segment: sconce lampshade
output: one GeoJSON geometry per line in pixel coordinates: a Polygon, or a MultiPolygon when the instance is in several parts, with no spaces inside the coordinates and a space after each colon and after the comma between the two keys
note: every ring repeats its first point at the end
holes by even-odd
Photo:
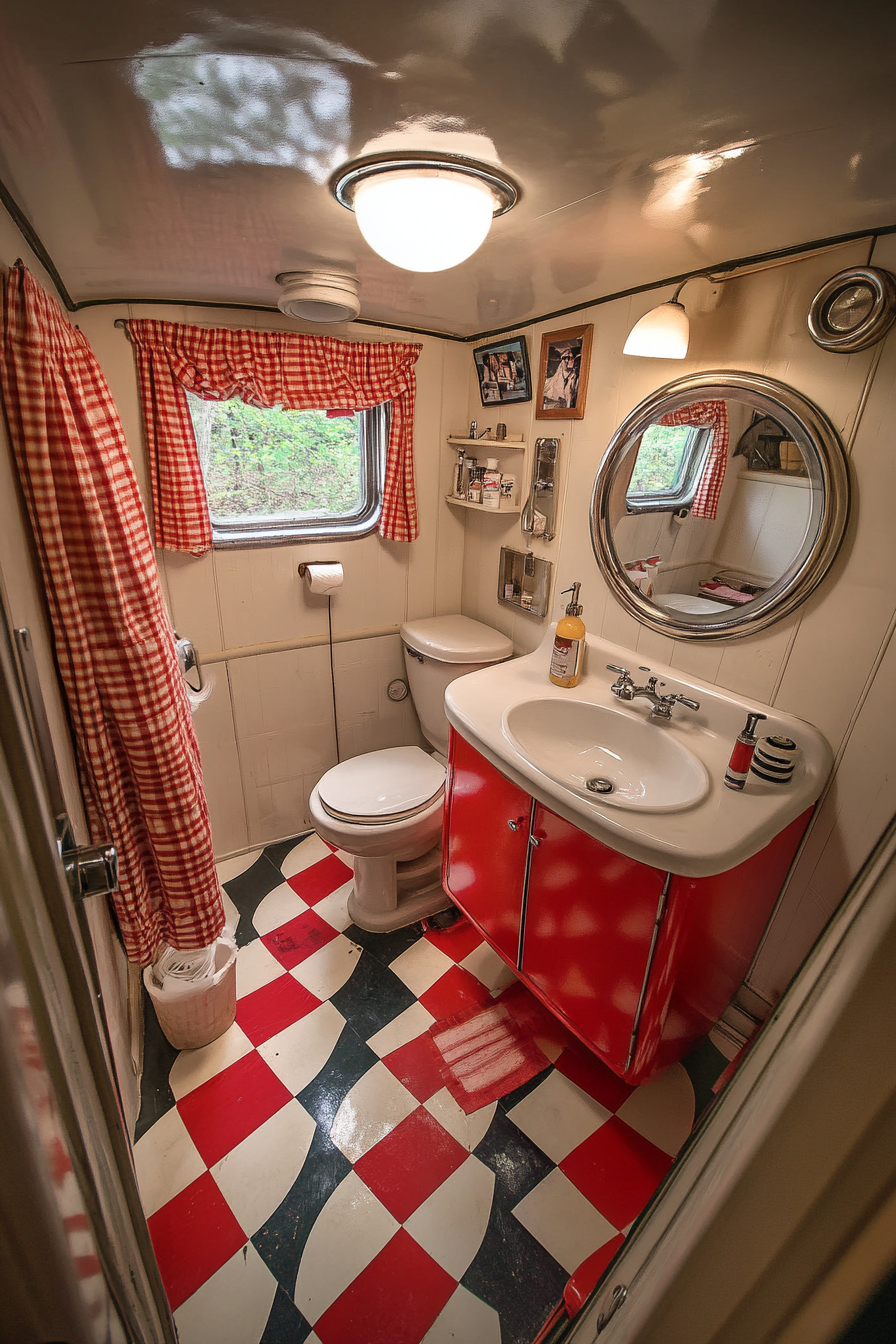
{"type": "Polygon", "coordinates": [[[652,309],[634,325],[623,348],[624,354],[658,358],[683,359],[687,353],[689,341],[689,318],[682,303],[672,300],[652,309]]]}
{"type": "Polygon", "coordinates": [[[474,253],[486,238],[493,218],[511,208],[519,194],[513,182],[491,166],[422,154],[411,156],[379,156],[357,161],[336,174],[330,183],[338,201],[355,212],[360,231],[373,250],[394,265],[416,272],[434,272],[454,267],[474,253]]]}

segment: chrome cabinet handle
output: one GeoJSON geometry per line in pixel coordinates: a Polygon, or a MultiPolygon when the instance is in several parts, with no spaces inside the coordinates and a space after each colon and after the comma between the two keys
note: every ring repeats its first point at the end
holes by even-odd
{"type": "Polygon", "coordinates": [[[542,841],[537,837],[533,835],[530,835],[529,840],[530,845],[534,847],[539,847],[542,841]]]}
{"type": "Polygon", "coordinates": [[[516,821],[511,819],[506,823],[511,831],[516,832],[519,830],[519,823],[516,821]]]}

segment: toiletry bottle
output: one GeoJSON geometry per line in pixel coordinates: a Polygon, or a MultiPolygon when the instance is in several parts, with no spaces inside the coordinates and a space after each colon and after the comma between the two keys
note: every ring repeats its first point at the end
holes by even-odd
{"type": "Polygon", "coordinates": [[[470,421],[469,439],[474,441],[477,437],[478,422],[475,419],[470,421]]]}
{"type": "Polygon", "coordinates": [[[486,458],[485,469],[482,480],[482,503],[485,508],[499,509],[501,504],[501,475],[497,468],[497,458],[486,458]]]}
{"type": "Polygon", "coordinates": [[[456,469],[454,488],[454,497],[458,499],[465,499],[465,449],[461,448],[458,452],[458,458],[456,469]]]}
{"type": "Polygon", "coordinates": [[[758,722],[768,717],[763,713],[750,713],[743,731],[737,736],[725,775],[724,782],[727,787],[739,791],[743,790],[751,764],[757,741],[755,730],[758,722]]]}
{"type": "Polygon", "coordinates": [[[577,685],[581,675],[586,631],[585,626],[580,618],[583,608],[577,601],[581,585],[577,580],[571,588],[562,592],[572,592],[572,598],[566,609],[566,615],[557,624],[550,665],[549,678],[554,685],[570,688],[577,685]]]}
{"type": "Polygon", "coordinates": [[[472,503],[481,504],[482,500],[482,474],[484,469],[477,466],[472,470],[468,491],[468,501],[472,503]]]}

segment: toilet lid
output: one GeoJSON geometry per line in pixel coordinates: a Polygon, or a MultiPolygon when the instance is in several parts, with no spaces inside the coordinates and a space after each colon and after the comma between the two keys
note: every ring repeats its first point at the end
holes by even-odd
{"type": "Polygon", "coordinates": [[[326,772],[318,784],[318,795],[326,812],[339,819],[372,824],[401,820],[422,812],[437,799],[443,790],[446,772],[443,766],[418,747],[399,747],[368,753],[343,762],[326,772]]]}

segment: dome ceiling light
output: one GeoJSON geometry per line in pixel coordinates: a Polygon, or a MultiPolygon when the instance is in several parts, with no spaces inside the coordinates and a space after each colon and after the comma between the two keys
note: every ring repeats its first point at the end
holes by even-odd
{"type": "Polygon", "coordinates": [[[492,165],[458,156],[429,153],[396,152],[358,159],[344,166],[330,180],[330,186],[338,202],[355,213],[360,231],[372,249],[391,264],[416,272],[434,272],[454,267],[474,253],[487,236],[493,218],[510,210],[519,198],[520,190],[511,178],[492,165]]]}
{"type": "Polygon", "coordinates": [[[308,271],[278,273],[276,279],[284,291],[278,300],[278,308],[288,316],[312,323],[336,323],[353,321],[360,312],[359,281],[355,276],[340,272],[308,271]]]}

